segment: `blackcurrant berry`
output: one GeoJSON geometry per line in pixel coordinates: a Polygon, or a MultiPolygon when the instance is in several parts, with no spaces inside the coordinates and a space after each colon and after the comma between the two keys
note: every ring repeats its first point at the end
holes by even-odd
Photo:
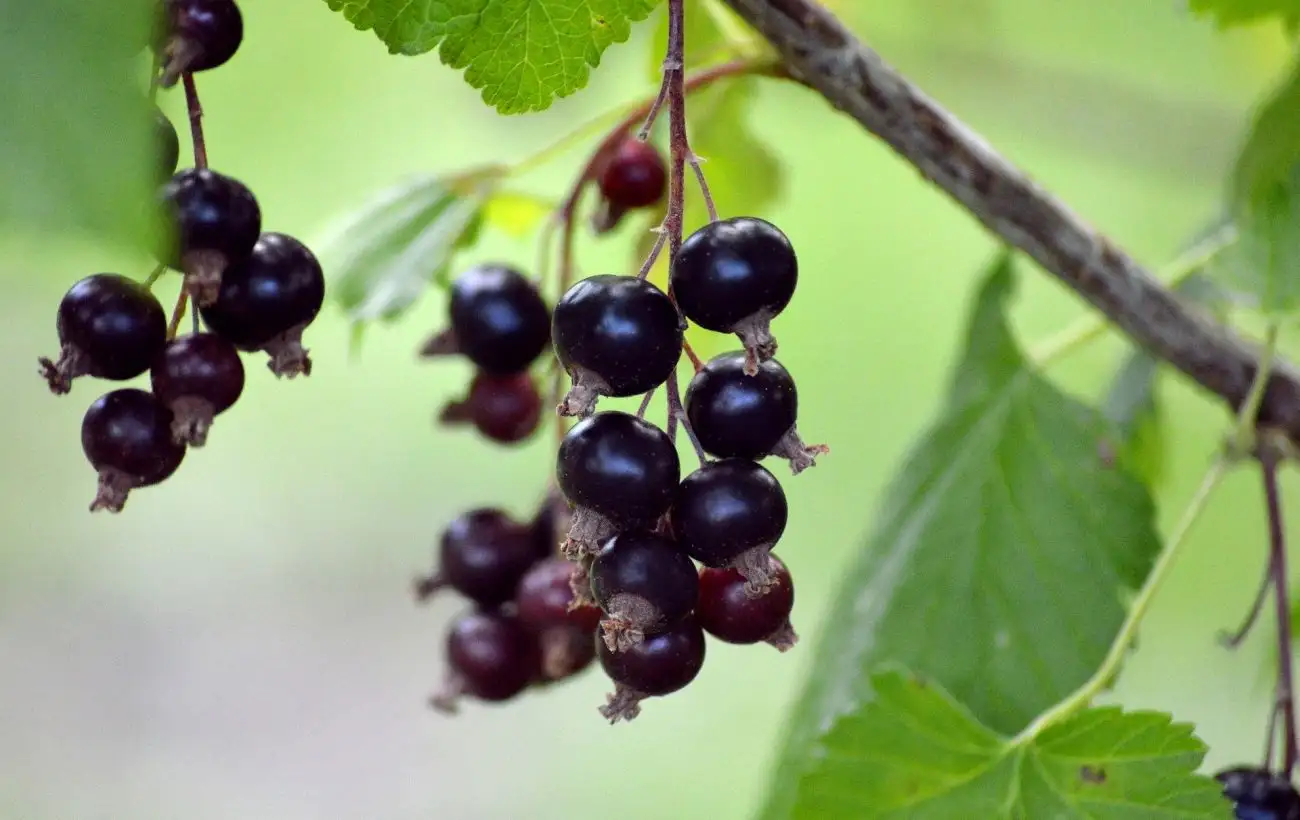
{"type": "Polygon", "coordinates": [[[253,250],[260,234],[262,218],[259,204],[250,190],[238,180],[207,169],[191,168],[178,172],[163,187],[161,194],[166,216],[171,225],[171,243],[160,257],[160,261],[186,274],[187,284],[200,305],[210,305],[217,297],[225,268],[242,263],[253,250]]]}
{"type": "Polygon", "coordinates": [[[745,353],[732,352],[715,356],[699,370],[688,385],[684,402],[687,418],[702,447],[710,454],[723,458],[733,457],[759,459],[767,455],[776,455],[788,460],[794,474],[816,464],[816,457],[829,451],[824,445],[806,445],[799,436],[796,427],[798,400],[794,380],[782,365],[774,359],[762,362],[752,375],[746,373],[745,353]]]}
{"type": "Polygon", "coordinates": [[[415,589],[417,600],[424,601],[441,588],[448,586],[484,607],[494,607],[512,599],[521,578],[537,560],[536,550],[528,528],[514,521],[500,509],[478,508],[458,516],[445,529],[439,542],[437,570],[431,575],[418,580],[415,589]]]}
{"type": "Polygon", "coordinates": [[[700,592],[696,612],[697,619],[706,632],[728,643],[747,645],[765,641],[784,653],[796,644],[798,637],[789,620],[794,605],[794,590],[791,577],[783,562],[773,555],[770,559],[773,567],[769,589],[759,597],[752,597],[745,592],[746,580],[736,569],[703,568],[699,575],[700,592]]]}
{"type": "Polygon", "coordinates": [[[503,445],[517,444],[530,437],[538,428],[541,416],[541,396],[533,379],[527,372],[512,375],[500,376],[479,372],[474,376],[465,398],[447,403],[439,414],[439,423],[446,425],[472,424],[485,438],[503,445]]]}
{"type": "Polygon", "coordinates": [[[675,368],[683,348],[683,329],[678,312],[667,295],[653,284],[633,276],[596,275],[576,283],[558,301],[552,319],[552,334],[557,356],[573,380],[572,388],[558,411],[563,415],[589,415],[599,396],[626,397],[644,393],[663,384],[675,368]]]}
{"type": "Polygon", "coordinates": [[[521,623],[538,635],[542,653],[543,675],[550,681],[572,676],[594,660],[594,645],[591,638],[601,618],[601,611],[598,607],[583,603],[576,598],[571,584],[574,575],[582,573],[582,568],[560,557],[552,557],[535,564],[521,579],[515,598],[516,612],[521,623]]]}
{"type": "Polygon", "coordinates": [[[596,650],[603,669],[615,684],[615,691],[608,698],[607,704],[600,709],[601,714],[612,723],[634,719],[640,712],[640,702],[649,697],[668,695],[685,687],[695,679],[702,667],[705,658],[706,644],[703,631],[694,617],[689,616],[665,631],[647,637],[640,643],[625,651],[611,651],[602,639],[596,638],[596,650]]]}
{"type": "Polygon", "coordinates": [[[787,237],[771,223],[752,217],[739,217],[713,222],[699,229],[687,238],[673,259],[670,268],[670,282],[683,314],[701,327],[718,332],[735,332],[747,350],[751,372],[758,362],[770,358],[776,352],[776,342],[770,331],[770,320],[782,312],[793,296],[797,281],[797,262],[795,253],[787,237]]]}
{"type": "Polygon", "coordinates": [[[81,280],[72,286],[61,299],[56,318],[56,326],[61,348],[57,361],[40,358],[41,371],[53,393],[64,394],[70,391],[72,379],[85,375],[116,381],[125,381],[140,375],[148,369],[166,343],[167,319],[162,306],[146,287],[126,277],[109,273],[99,273],[81,280]]]}
{"type": "Polygon", "coordinates": [[[539,559],[551,558],[557,554],[557,549],[569,527],[571,517],[568,503],[557,490],[550,490],[543,499],[529,525],[539,559]]]}
{"type": "Polygon", "coordinates": [[[269,369],[279,377],[310,376],[312,361],[302,343],[302,334],[321,310],[325,293],[325,281],[320,264],[310,249],[293,237],[281,233],[267,232],[258,239],[249,256],[225,272],[216,301],[201,308],[201,316],[211,330],[245,351],[263,350],[270,355],[269,369]]]}
{"type": "Polygon", "coordinates": [[[611,650],[624,651],[642,641],[645,635],[664,630],[688,615],[695,607],[699,591],[699,580],[695,566],[671,539],[652,532],[635,530],[621,533],[605,541],[592,564],[589,576],[592,595],[606,615],[601,624],[604,639],[611,650]]]}
{"type": "Polygon", "coordinates": [[[174,413],[173,433],[178,442],[197,447],[204,445],[214,417],[230,408],[241,396],[245,381],[245,371],[237,350],[228,340],[211,333],[201,333],[177,338],[168,344],[151,371],[153,393],[174,413]]]}
{"type": "Polygon", "coordinates": [[[244,30],[243,19],[238,6],[233,0],[164,0],[164,10],[166,21],[166,35],[161,50],[162,75],[159,83],[165,88],[174,85],[182,73],[207,70],[221,66],[233,57],[242,42],[244,30]]]}
{"type": "Polygon", "coordinates": [[[663,156],[653,145],[628,135],[619,145],[604,165],[598,177],[598,186],[602,195],[600,208],[591,220],[593,228],[598,234],[614,229],[628,210],[649,207],[659,202],[665,194],[667,183],[667,171],[663,156]]]}
{"type": "Polygon", "coordinates": [[[434,708],[445,713],[455,713],[460,698],[467,696],[486,702],[506,701],[520,694],[540,677],[540,653],[536,638],[512,615],[498,612],[472,611],[462,615],[451,624],[446,640],[447,676],[441,688],[429,701],[434,708]]]}
{"type": "Polygon", "coordinates": [[[102,396],[89,407],[82,421],[81,438],[85,456],[98,473],[98,490],[90,509],[121,512],[130,490],[157,484],[172,475],[180,465],[186,449],[172,437],[172,412],[151,393],[132,388],[114,390],[102,396]]]}
{"type": "Polygon", "coordinates": [[[550,313],[537,288],[518,271],[505,265],[485,264],[469,269],[452,283],[449,305],[449,327],[431,338],[420,351],[424,357],[464,354],[479,370],[496,375],[508,375],[523,372],[544,352],[550,342],[550,313]]]}
{"type": "Polygon", "coordinates": [[[558,487],[575,509],[565,546],[566,552],[572,557],[593,551],[599,542],[618,530],[650,525],[667,511],[680,478],[680,462],[676,448],[665,432],[641,418],[619,411],[608,411],[593,415],[579,422],[566,434],[559,447],[556,470],[558,487]]]}
{"type": "Polygon", "coordinates": [[[706,464],[687,476],[678,487],[670,515],[673,534],[686,554],[710,568],[734,567],[745,576],[750,594],[759,595],[773,582],[769,552],[784,532],[788,518],[788,506],[783,490],[775,477],[758,463],[742,459],[729,459],[706,464]]]}
{"type": "Polygon", "coordinates": [[[168,117],[159,109],[155,108],[155,136],[157,155],[157,166],[159,173],[159,183],[163,184],[175,174],[178,168],[180,153],[180,145],[178,135],[174,125],[168,117]]]}
{"type": "Polygon", "coordinates": [[[1239,820],[1300,820],[1300,794],[1285,776],[1258,767],[1242,766],[1222,770],[1214,776],[1223,784],[1223,794],[1234,803],[1234,815],[1239,820]]]}

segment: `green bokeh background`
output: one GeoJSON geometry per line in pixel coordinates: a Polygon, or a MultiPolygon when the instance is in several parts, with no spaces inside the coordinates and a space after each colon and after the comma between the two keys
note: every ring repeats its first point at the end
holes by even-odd
{"type": "MultiPolygon", "coordinates": [[[[348,359],[346,323],[331,309],[308,334],[318,368],[310,379],[279,383],[253,358],[246,395],[172,481],[134,497],[123,516],[86,515],[94,480],[79,451],[78,421],[99,387],[79,382],[70,398],[51,398],[35,374],[35,358],[54,350],[53,307],[71,280],[117,263],[90,245],[8,236],[0,244],[0,383],[7,385],[0,434],[0,817],[16,820],[402,820],[748,818],[761,802],[786,712],[811,661],[810,642],[791,654],[713,645],[703,675],[685,692],[647,705],[639,721],[611,728],[594,712],[608,686],[598,673],[503,708],[470,707],[450,721],[422,706],[441,672],[442,625],[459,607],[448,600],[417,610],[405,592],[443,523],[469,505],[502,504],[523,515],[535,504],[550,463],[547,440],[508,453],[432,427],[432,412],[466,382],[463,364],[420,365],[413,350],[440,318],[443,300],[432,294],[402,323],[372,331],[358,359],[348,359]]],[[[1286,62],[1282,39],[1273,29],[1219,35],[1171,0],[864,0],[839,4],[882,52],[1088,219],[1152,265],[1167,259],[1211,215],[1249,107],[1286,62]]],[[[800,88],[771,85],[751,117],[787,164],[787,196],[769,216],[794,239],[804,274],[796,301],[777,326],[784,361],[800,381],[803,433],[835,449],[816,469],[786,484],[794,513],[781,551],[798,578],[797,628],[813,639],[836,579],[869,528],[875,500],[906,447],[935,412],[977,273],[996,248],[971,219],[861,130],[800,88]]],[[[645,94],[646,25],[632,43],[611,50],[589,89],[539,115],[502,120],[435,58],[392,58],[372,36],[354,33],[321,2],[246,2],[247,41],[234,63],[200,79],[213,165],[255,187],[269,228],[315,238],[331,217],[405,175],[523,156],[629,95],[645,94]]],[[[1167,709],[1198,725],[1214,766],[1259,755],[1268,693],[1261,671],[1268,629],[1233,656],[1214,645],[1214,634],[1244,613],[1263,563],[1264,531],[1257,479],[1239,474],[1218,495],[1158,603],[1113,697],[1132,707],[1167,709]]],[[[1207,464],[1225,415],[1179,380],[1168,379],[1171,475],[1160,496],[1162,525],[1169,526],[1207,464]]],[[[1015,307],[1023,339],[1041,338],[1083,313],[1079,303],[1044,277],[1026,274],[1015,307]]],[[[1053,371],[1064,386],[1098,396],[1121,344],[1111,338],[1053,371]]],[[[582,246],[584,272],[626,267],[631,235],[582,246]]],[[[475,255],[533,264],[534,247],[490,232],[475,255]]],[[[576,153],[527,178],[528,189],[554,196],[582,158],[576,153]]]]}

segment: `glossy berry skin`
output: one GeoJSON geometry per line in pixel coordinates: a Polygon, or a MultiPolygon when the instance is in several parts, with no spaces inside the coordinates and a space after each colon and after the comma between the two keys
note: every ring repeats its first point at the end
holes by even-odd
{"type": "Polygon", "coordinates": [[[442,534],[439,545],[437,579],[484,607],[494,607],[512,599],[522,577],[537,560],[535,547],[528,528],[521,526],[499,509],[479,508],[460,515],[449,524],[442,534]]]}
{"type": "Polygon", "coordinates": [[[1300,820],[1300,796],[1294,787],[1284,776],[1256,767],[1243,766],[1223,770],[1214,776],[1223,784],[1223,794],[1234,803],[1234,816],[1239,820],[1300,820]]]}
{"type": "Polygon", "coordinates": [[[168,42],[166,48],[170,58],[166,61],[174,72],[208,70],[223,65],[234,56],[242,42],[244,31],[242,14],[234,0],[164,0],[168,42]]]}
{"type": "Polygon", "coordinates": [[[746,580],[736,569],[703,568],[699,574],[700,593],[695,616],[704,630],[718,639],[734,644],[754,644],[768,639],[781,630],[787,628],[794,603],[794,590],[791,577],[785,565],[773,556],[777,568],[770,587],[761,597],[751,597],[744,592],[746,580]]]}
{"type": "Polygon", "coordinates": [[[602,384],[597,390],[602,396],[623,397],[644,393],[664,383],[677,364],[683,348],[683,331],[677,311],[665,293],[650,283],[632,276],[596,275],[576,283],[559,300],[552,316],[552,334],[558,359],[575,380],[581,378],[577,370],[584,371],[602,384]]]}
{"type": "Polygon", "coordinates": [[[465,272],[452,285],[448,317],[459,351],[481,370],[491,374],[506,375],[522,372],[540,356],[549,344],[550,313],[537,288],[518,271],[502,265],[480,265],[465,272]]]}
{"type": "Polygon", "coordinates": [[[292,236],[267,231],[258,238],[249,256],[227,270],[222,278],[219,294],[214,303],[201,308],[202,318],[212,331],[222,336],[242,350],[258,350],[282,334],[311,323],[322,308],[325,291],[325,281],[321,267],[311,250],[292,236]]]}
{"type": "Polygon", "coordinates": [[[597,656],[604,671],[614,682],[644,696],[663,696],[682,689],[695,679],[702,667],[707,649],[703,631],[694,617],[687,617],[665,631],[646,636],[638,645],[619,651],[612,651],[600,638],[596,639],[597,656]]]}
{"type": "Polygon", "coordinates": [[[157,153],[157,166],[159,174],[159,183],[164,183],[176,173],[179,164],[180,150],[179,138],[174,125],[168,117],[159,109],[155,108],[154,114],[155,122],[155,141],[157,153]]]}
{"type": "Polygon", "coordinates": [[[616,207],[622,209],[646,208],[662,200],[667,186],[667,171],[663,156],[653,145],[633,137],[628,137],[621,144],[605,166],[598,180],[598,185],[603,197],[616,207]]]}
{"type": "Polygon", "coordinates": [[[449,424],[469,422],[488,440],[505,445],[516,444],[529,438],[538,428],[541,417],[542,398],[533,379],[528,373],[500,376],[480,372],[475,375],[464,400],[447,404],[441,415],[442,422],[449,424]]]}
{"type": "Polygon", "coordinates": [[[588,605],[569,608],[575,601],[571,581],[574,574],[583,570],[576,564],[563,558],[555,557],[542,560],[527,571],[520,581],[514,600],[519,619],[526,627],[537,632],[553,629],[573,628],[591,634],[596,628],[601,616],[600,608],[588,605]]]}
{"type": "Polygon", "coordinates": [[[248,257],[259,238],[262,220],[260,206],[251,191],[241,182],[231,177],[206,169],[189,168],[176,173],[164,186],[161,194],[165,210],[175,229],[174,244],[159,259],[174,269],[185,270],[186,260],[193,260],[195,254],[217,255],[227,265],[239,263],[248,257]]]}
{"type": "Polygon", "coordinates": [[[668,509],[680,478],[680,463],[677,451],[665,432],[644,420],[622,411],[608,411],[592,415],[572,427],[562,441],[557,456],[557,482],[562,493],[575,506],[589,509],[624,527],[653,522],[668,509]]]}
{"type": "Polygon", "coordinates": [[[167,318],[161,305],[146,287],[124,276],[102,272],[81,280],[66,292],[59,305],[56,322],[57,330],[64,352],[58,365],[47,364],[46,369],[53,388],[59,375],[65,380],[82,374],[115,381],[132,379],[146,371],[166,344],[167,318]]]}
{"type": "Polygon", "coordinates": [[[699,580],[695,566],[671,539],[652,532],[635,530],[621,533],[607,540],[591,565],[589,576],[593,596],[607,614],[621,614],[646,632],[660,631],[687,616],[695,607],[699,592],[699,580]]]}
{"type": "Polygon", "coordinates": [[[211,333],[201,333],[179,337],[168,344],[151,371],[153,393],[166,404],[173,405],[188,399],[201,400],[209,405],[214,416],[230,408],[241,396],[245,381],[245,371],[237,350],[224,338],[211,333]]]}
{"type": "Polygon", "coordinates": [[[150,393],[132,388],[124,388],[103,395],[90,406],[83,418],[81,433],[82,448],[87,459],[100,475],[100,491],[91,509],[121,510],[130,489],[155,485],[169,477],[178,469],[185,455],[185,447],[174,440],[172,433],[172,412],[150,393]]]}
{"type": "Polygon", "coordinates": [[[731,352],[714,357],[693,377],[687,389],[684,403],[688,419],[702,446],[708,453],[721,458],[733,457],[759,459],[770,453],[785,434],[796,424],[798,405],[796,388],[793,378],[778,361],[771,359],[758,364],[756,373],[752,376],[745,373],[746,357],[743,352],[731,352]]]}
{"type": "Polygon", "coordinates": [[[524,691],[540,674],[540,652],[535,639],[515,617],[503,613],[475,611],[462,615],[452,623],[446,638],[446,655],[449,666],[463,688],[463,693],[482,701],[497,702],[509,700],[524,691]]]}
{"type": "Polygon", "coordinates": [[[743,553],[758,547],[774,545],[784,532],[788,518],[788,506],[782,487],[774,475],[757,463],[742,459],[726,459],[703,466],[686,477],[679,486],[672,506],[671,519],[674,537],[687,554],[709,567],[726,567],[743,553]]]}
{"type": "Polygon", "coordinates": [[[797,282],[797,259],[788,238],[770,222],[752,217],[736,217],[711,223],[699,229],[687,238],[672,261],[669,275],[673,290],[684,315],[703,328],[719,332],[730,332],[743,321],[760,314],[769,318],[777,315],[791,302],[797,282]]]}

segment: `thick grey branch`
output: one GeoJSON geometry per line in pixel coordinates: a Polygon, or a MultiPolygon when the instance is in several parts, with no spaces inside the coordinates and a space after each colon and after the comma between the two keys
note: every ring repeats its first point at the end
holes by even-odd
{"type": "MultiPolygon", "coordinates": [[[[1130,256],[1091,227],[994,150],[965,125],[914,86],[814,0],[724,0],[774,46],[791,74],[888,144],[998,236],[1034,259],[1048,272],[1085,299],[1139,345],[1168,362],[1236,409],[1246,400],[1257,366],[1257,354],[1243,339],[1182,302],[1130,256]]],[[[1276,362],[1258,416],[1262,424],[1282,428],[1293,441],[1300,441],[1300,374],[1287,362],[1276,362]]]]}

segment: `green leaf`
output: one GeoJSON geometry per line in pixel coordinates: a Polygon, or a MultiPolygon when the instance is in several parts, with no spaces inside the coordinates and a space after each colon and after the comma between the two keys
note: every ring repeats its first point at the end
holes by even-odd
{"type": "MultiPolygon", "coordinates": [[[[751,123],[750,113],[758,94],[760,77],[736,77],[694,96],[689,102],[692,148],[699,158],[718,212],[723,216],[763,214],[781,197],[785,183],[784,166],[751,123]]],[[[702,224],[705,216],[689,169],[687,187],[689,193],[687,225],[702,224]]]]}
{"type": "Polygon", "coordinates": [[[442,63],[463,71],[467,83],[482,92],[483,100],[504,115],[543,110],[556,98],[569,95],[586,86],[590,73],[610,45],[628,40],[632,24],[646,18],[660,0],[325,0],[331,9],[341,12],[357,29],[373,31],[394,54],[418,55],[438,48],[442,63]]]}
{"type": "MultiPolygon", "coordinates": [[[[685,27],[684,34],[685,65],[691,69],[697,69],[743,56],[754,57],[769,50],[765,40],[719,0],[686,0],[684,10],[685,27]]],[[[666,13],[659,18],[654,34],[650,39],[647,63],[647,76],[656,86],[661,79],[668,38],[668,21],[666,13]]]]}
{"type": "Polygon", "coordinates": [[[883,497],[874,532],[856,564],[847,571],[817,648],[809,685],[793,715],[775,786],[772,818],[784,817],[781,792],[824,748],[817,737],[835,716],[864,697],[870,670],[883,661],[901,662],[948,688],[982,722],[999,732],[1013,733],[1087,680],[1103,659],[1125,616],[1120,593],[1142,583],[1159,548],[1152,498],[1140,481],[1103,460],[1098,449],[1108,426],[1098,412],[1060,391],[1034,371],[1012,336],[1004,311],[1015,281],[1009,256],[995,263],[975,301],[964,348],[941,415],[910,454],[883,497]]]}
{"type": "Polygon", "coordinates": [[[1189,725],[1174,723],[1169,715],[1153,712],[1125,712],[1116,707],[1087,709],[1031,738],[1008,740],[984,726],[941,687],[894,667],[885,667],[872,674],[870,696],[857,709],[837,719],[823,738],[824,753],[798,784],[788,817],[815,820],[957,820],[964,817],[985,820],[1161,820],[1230,820],[1231,808],[1214,779],[1195,773],[1207,750],[1189,725]]]}
{"type": "Polygon", "coordinates": [[[153,226],[150,217],[156,179],[151,108],[145,92],[149,2],[85,2],[81,0],[3,0],[0,4],[0,70],[6,78],[0,96],[0,227],[44,232],[93,234],[129,247],[147,248],[153,226]]]}
{"type": "Polygon", "coordinates": [[[1225,28],[1262,22],[1266,17],[1279,17],[1289,29],[1293,29],[1300,24],[1300,0],[1190,0],[1190,8],[1195,13],[1211,16],[1221,28],[1225,28]]]}
{"type": "Polygon", "coordinates": [[[514,238],[523,238],[535,231],[542,222],[558,210],[560,204],[552,200],[516,191],[496,191],[483,207],[483,217],[486,223],[514,238]]]}

